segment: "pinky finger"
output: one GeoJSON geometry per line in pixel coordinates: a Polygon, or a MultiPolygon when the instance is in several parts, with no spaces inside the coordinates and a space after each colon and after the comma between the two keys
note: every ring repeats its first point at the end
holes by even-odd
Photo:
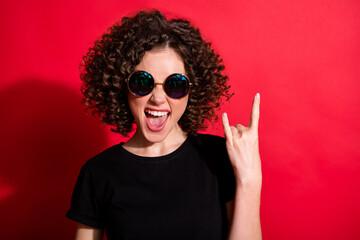
{"type": "Polygon", "coordinates": [[[231,129],[230,127],[228,118],[226,113],[223,113],[222,116],[222,121],[223,125],[224,133],[226,140],[231,141],[232,139],[232,134],[231,129]]]}

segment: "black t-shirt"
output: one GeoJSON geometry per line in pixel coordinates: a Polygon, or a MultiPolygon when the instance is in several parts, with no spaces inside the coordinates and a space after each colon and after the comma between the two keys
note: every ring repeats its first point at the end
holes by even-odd
{"type": "Polygon", "coordinates": [[[231,165],[228,158],[224,138],[210,135],[200,134],[194,136],[189,136],[186,140],[178,149],[171,153],[160,157],[143,157],[132,154],[123,148],[121,143],[111,147],[87,161],[81,170],[72,196],[71,207],[66,216],[73,220],[92,227],[106,229],[107,240],[136,239],[218,239],[225,239],[227,232],[227,224],[225,203],[234,198],[235,188],[235,180],[231,165]]]}

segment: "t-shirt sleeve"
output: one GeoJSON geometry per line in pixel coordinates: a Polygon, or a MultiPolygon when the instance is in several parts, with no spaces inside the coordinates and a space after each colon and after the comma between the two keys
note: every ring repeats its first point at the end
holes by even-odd
{"type": "Polygon", "coordinates": [[[220,199],[224,202],[227,202],[234,199],[235,195],[235,178],[232,166],[229,159],[224,138],[221,138],[221,141],[219,142],[217,155],[218,169],[218,174],[220,199]]]}
{"type": "Polygon", "coordinates": [[[91,174],[85,163],[85,165],[82,168],[79,175],[72,195],[71,202],[71,206],[69,210],[66,214],[66,217],[70,219],[89,226],[96,228],[103,228],[103,224],[101,220],[100,207],[97,199],[95,195],[94,183],[91,174]]]}

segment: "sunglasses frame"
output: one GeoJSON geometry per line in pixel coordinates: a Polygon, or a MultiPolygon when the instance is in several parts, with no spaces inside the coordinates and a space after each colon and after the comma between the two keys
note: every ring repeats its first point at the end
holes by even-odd
{"type": "Polygon", "coordinates": [[[167,96],[171,98],[172,99],[181,99],[189,94],[191,88],[193,84],[191,83],[189,79],[185,74],[175,73],[171,74],[167,77],[163,83],[155,83],[155,80],[153,76],[149,73],[145,71],[139,70],[141,71],[136,71],[130,74],[128,78],[126,80],[128,90],[135,96],[139,97],[143,97],[148,95],[152,93],[152,92],[156,86],[157,85],[161,85],[163,86],[163,90],[167,96]],[[142,72],[146,73],[152,77],[154,84],[152,90],[148,94],[144,95],[138,95],[131,90],[129,85],[130,79],[133,74],[138,73],[138,72],[142,72]],[[184,95],[184,96],[178,98],[174,98],[170,96],[169,95],[166,91],[165,88],[165,83],[171,75],[172,76],[174,75],[179,75],[185,77],[187,80],[188,86],[187,90],[184,95]]]}

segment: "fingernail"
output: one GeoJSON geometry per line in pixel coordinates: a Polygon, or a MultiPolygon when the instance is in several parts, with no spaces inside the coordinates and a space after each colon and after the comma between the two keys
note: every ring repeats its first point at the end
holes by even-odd
{"type": "Polygon", "coordinates": [[[256,99],[260,99],[260,93],[256,93],[255,97],[256,99]]]}
{"type": "Polygon", "coordinates": [[[227,114],[225,113],[223,113],[223,117],[227,117],[227,114]]]}

